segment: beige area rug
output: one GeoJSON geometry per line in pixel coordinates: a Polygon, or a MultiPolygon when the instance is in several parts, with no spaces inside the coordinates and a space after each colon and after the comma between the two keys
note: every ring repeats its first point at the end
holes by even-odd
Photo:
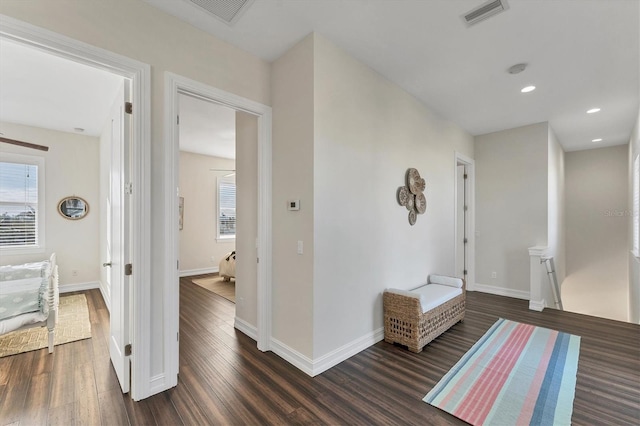
{"type": "MultiPolygon", "coordinates": [[[[91,327],[88,310],[87,301],[84,293],[79,295],[61,296],[59,300],[58,321],[54,334],[54,345],[58,345],[84,339],[91,338],[91,327]]],[[[0,357],[12,355],[48,347],[48,331],[46,326],[16,331],[0,336],[0,357]]]]}
{"type": "Polygon", "coordinates": [[[234,303],[235,303],[235,280],[228,281],[224,281],[222,277],[216,276],[207,278],[193,279],[192,280],[193,283],[202,287],[234,303]]]}

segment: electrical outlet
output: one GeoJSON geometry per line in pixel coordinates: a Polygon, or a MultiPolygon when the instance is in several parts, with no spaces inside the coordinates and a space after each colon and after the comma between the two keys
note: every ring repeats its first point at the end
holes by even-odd
{"type": "Polygon", "coordinates": [[[491,278],[494,279],[498,278],[497,277],[497,274],[494,270],[491,274],[491,278]]]}
{"type": "Polygon", "coordinates": [[[72,270],[71,272],[73,277],[77,277],[78,275],[78,270],[72,270]]]}
{"type": "Polygon", "coordinates": [[[211,256],[211,262],[214,263],[215,263],[215,256],[211,256]]]}

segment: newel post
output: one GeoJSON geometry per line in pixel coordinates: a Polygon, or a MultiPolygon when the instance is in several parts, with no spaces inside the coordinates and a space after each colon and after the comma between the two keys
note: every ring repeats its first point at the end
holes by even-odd
{"type": "Polygon", "coordinates": [[[543,274],[541,265],[542,261],[548,254],[549,247],[541,246],[529,247],[530,265],[530,289],[529,308],[530,310],[541,311],[545,308],[546,302],[543,297],[542,286],[543,274]]]}

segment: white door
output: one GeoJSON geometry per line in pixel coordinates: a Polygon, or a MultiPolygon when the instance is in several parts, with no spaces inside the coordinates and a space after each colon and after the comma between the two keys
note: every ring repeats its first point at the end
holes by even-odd
{"type": "Polygon", "coordinates": [[[456,194],[456,255],[456,277],[467,279],[467,243],[468,239],[467,234],[467,205],[466,170],[465,165],[458,164],[456,168],[456,183],[457,187],[456,194]]]}
{"type": "Polygon", "coordinates": [[[130,117],[125,111],[125,100],[129,99],[129,82],[125,81],[119,96],[119,100],[112,111],[110,190],[110,211],[107,215],[111,222],[106,225],[110,232],[107,243],[107,253],[110,253],[110,293],[111,297],[110,306],[110,328],[109,351],[111,360],[124,394],[130,391],[130,357],[127,353],[126,347],[130,344],[130,313],[129,309],[130,293],[130,277],[125,275],[125,266],[129,258],[129,226],[130,220],[129,195],[125,189],[125,185],[129,182],[130,172],[130,117]]]}

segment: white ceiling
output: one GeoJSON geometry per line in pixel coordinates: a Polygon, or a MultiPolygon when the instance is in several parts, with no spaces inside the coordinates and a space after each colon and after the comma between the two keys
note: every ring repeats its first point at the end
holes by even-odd
{"type": "MultiPolygon", "coordinates": [[[[256,0],[233,27],[228,26],[184,0],[146,0],[151,3],[253,54],[271,62],[312,31],[317,31],[415,96],[444,117],[458,124],[474,135],[545,121],[549,121],[566,151],[622,144],[627,142],[638,113],[640,48],[640,0],[509,0],[509,10],[468,29],[459,16],[480,4],[483,0],[256,0]],[[512,76],[506,72],[508,67],[519,62],[529,63],[528,70],[512,76]],[[533,93],[521,94],[519,90],[530,83],[538,87],[533,93]],[[602,108],[598,114],[585,114],[590,107],[602,108]],[[603,142],[591,143],[594,138],[604,138],[603,142]]],[[[0,120],[72,132],[76,127],[85,128],[84,134],[97,136],[101,131],[122,78],[118,76],[3,40],[0,44],[0,120]]],[[[214,125],[212,116],[204,111],[193,111],[213,133],[209,139],[227,141],[224,151],[207,154],[231,158],[228,127],[214,125]]],[[[182,123],[188,124],[191,104],[188,100],[182,107],[182,123]]],[[[202,148],[187,148],[191,151],[205,153],[202,148]]],[[[203,132],[193,129],[193,136],[203,132]]]]}
{"type": "Polygon", "coordinates": [[[179,99],[179,114],[180,118],[179,135],[180,150],[200,154],[231,159],[235,159],[235,118],[236,112],[231,108],[189,96],[180,94],[179,99]]]}
{"type": "Polygon", "coordinates": [[[0,40],[0,121],[39,127],[94,136],[99,136],[103,129],[118,91],[124,81],[123,77],[101,70],[64,59],[57,56],[5,40],[0,40]],[[85,132],[76,132],[74,128],[82,128],[85,132]]]}
{"type": "Polygon", "coordinates": [[[144,0],[224,40],[268,61],[274,60],[309,33],[318,32],[418,98],[441,115],[477,135],[548,120],[566,151],[627,143],[638,112],[640,37],[640,0],[508,0],[509,10],[469,28],[462,23],[461,15],[482,4],[484,0],[256,0],[233,26],[229,26],[185,0],[144,0]],[[517,75],[507,74],[508,67],[521,62],[529,63],[527,70],[517,75]],[[520,94],[520,89],[530,83],[538,88],[529,94],[520,94]],[[592,107],[602,108],[598,114],[585,114],[592,107]],[[604,138],[602,143],[591,143],[594,138],[604,138]]]}

